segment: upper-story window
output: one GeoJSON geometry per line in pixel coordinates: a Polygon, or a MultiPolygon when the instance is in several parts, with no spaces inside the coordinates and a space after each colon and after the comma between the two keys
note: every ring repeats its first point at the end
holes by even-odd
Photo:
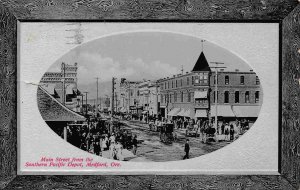
{"type": "Polygon", "coordinates": [[[259,91],[256,91],[255,94],[255,103],[258,103],[259,101],[259,91]]]}
{"type": "Polygon", "coordinates": [[[170,81],[168,81],[168,90],[170,87],[170,81]]]}
{"type": "Polygon", "coordinates": [[[235,103],[239,103],[239,91],[236,91],[235,94],[235,103]]]}
{"type": "Polygon", "coordinates": [[[178,86],[177,81],[176,79],[176,83],[175,87],[177,88],[178,86]]]}
{"type": "Polygon", "coordinates": [[[229,103],[229,91],[225,91],[224,96],[224,103],[229,103]]]}
{"type": "Polygon", "coordinates": [[[181,102],[183,102],[183,95],[184,95],[182,91],[181,93],[181,102]]]}
{"type": "Polygon", "coordinates": [[[240,76],[240,84],[244,85],[244,76],[240,76]]]}
{"type": "Polygon", "coordinates": [[[260,83],[260,81],[257,75],[256,78],[256,85],[259,85],[260,83]]]}
{"type": "Polygon", "coordinates": [[[165,102],[163,100],[163,95],[161,93],[161,103],[165,102]]]}
{"type": "Polygon", "coordinates": [[[194,83],[194,76],[192,76],[192,86],[194,83]]]}
{"type": "Polygon", "coordinates": [[[225,77],[225,85],[228,85],[229,83],[229,76],[227,74],[225,77]]]}
{"type": "Polygon", "coordinates": [[[194,83],[197,84],[199,83],[199,78],[200,77],[196,76],[194,78],[194,83]]]}
{"type": "Polygon", "coordinates": [[[189,77],[187,77],[187,85],[189,85],[189,77]]]}
{"type": "Polygon", "coordinates": [[[250,101],[249,93],[250,95],[249,91],[246,91],[245,94],[245,103],[249,103],[250,101]]]}
{"type": "Polygon", "coordinates": [[[174,84],[172,79],[172,84],[171,82],[172,88],[174,88],[174,84]]]}
{"type": "Polygon", "coordinates": [[[177,94],[178,93],[174,92],[174,102],[177,102],[177,94]]]}
{"type": "Polygon", "coordinates": [[[166,81],[165,84],[165,90],[167,86],[167,85],[166,81]]]}
{"type": "Polygon", "coordinates": [[[216,84],[216,75],[214,75],[213,80],[214,80],[214,84],[216,84]]]}
{"type": "Polygon", "coordinates": [[[191,102],[191,92],[187,91],[188,98],[187,101],[190,102],[191,102]]]}
{"type": "Polygon", "coordinates": [[[173,95],[169,94],[169,101],[171,104],[172,100],[172,96],[173,95]]]}
{"type": "Polygon", "coordinates": [[[219,101],[218,100],[218,91],[214,91],[213,96],[213,102],[219,101]],[[216,100],[216,98],[217,98],[217,99],[216,100]]]}

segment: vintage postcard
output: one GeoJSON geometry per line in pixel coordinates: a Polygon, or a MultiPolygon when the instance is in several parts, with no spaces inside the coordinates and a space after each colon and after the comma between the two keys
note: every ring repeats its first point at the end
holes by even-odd
{"type": "Polygon", "coordinates": [[[68,22],[34,23],[26,22],[20,24],[19,35],[19,103],[18,111],[20,120],[18,130],[19,174],[57,174],[61,175],[80,174],[245,174],[278,174],[278,140],[279,72],[279,25],[275,23],[184,23],[168,22],[164,23],[68,22]]]}

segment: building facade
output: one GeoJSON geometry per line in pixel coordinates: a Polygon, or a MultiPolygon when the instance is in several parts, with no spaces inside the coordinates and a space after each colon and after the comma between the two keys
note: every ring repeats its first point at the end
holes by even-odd
{"type": "Polygon", "coordinates": [[[73,65],[62,63],[61,66],[61,70],[58,72],[46,72],[43,76],[39,84],[39,86],[46,90],[46,91],[64,105],[71,110],[79,112],[80,110],[80,104],[81,102],[79,97],[80,93],[80,92],[77,88],[77,71],[78,67],[76,62],[74,65],[73,65]]]}
{"type": "Polygon", "coordinates": [[[143,112],[141,113],[152,115],[150,116],[158,115],[158,107],[159,103],[158,94],[159,94],[158,90],[158,86],[156,82],[157,81],[152,81],[148,80],[150,81],[145,81],[139,84],[138,89],[139,87],[139,102],[143,107],[143,112]]]}
{"type": "Polygon", "coordinates": [[[193,118],[210,118],[216,116],[226,118],[257,118],[262,102],[262,92],[258,76],[252,70],[246,71],[238,71],[240,70],[230,71],[218,70],[218,79],[216,84],[215,75],[215,69],[211,68],[210,67],[203,52],[202,51],[191,72],[182,73],[171,77],[164,78],[157,81],[159,85],[160,93],[160,112],[163,117],[173,117],[175,116],[193,118]],[[215,88],[217,84],[217,110],[215,104],[215,88]]]}
{"type": "Polygon", "coordinates": [[[139,102],[139,89],[138,87],[141,82],[137,81],[129,81],[124,78],[122,78],[120,82],[119,89],[119,98],[118,96],[119,102],[119,111],[130,113],[137,113],[142,111],[143,109],[142,105],[139,102]]]}

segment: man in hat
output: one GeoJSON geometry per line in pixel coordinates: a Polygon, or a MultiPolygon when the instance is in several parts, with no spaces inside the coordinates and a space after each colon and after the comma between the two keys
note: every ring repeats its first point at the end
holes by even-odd
{"type": "Polygon", "coordinates": [[[185,145],[184,152],[185,150],[185,157],[184,155],[183,159],[189,159],[189,152],[190,148],[189,143],[189,139],[187,139],[185,145]]]}

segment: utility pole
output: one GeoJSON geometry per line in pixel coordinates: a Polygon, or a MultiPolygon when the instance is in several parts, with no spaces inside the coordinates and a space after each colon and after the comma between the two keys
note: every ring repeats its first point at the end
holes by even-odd
{"type": "Polygon", "coordinates": [[[115,104],[116,110],[117,113],[118,103],[118,96],[116,91],[115,93],[115,100],[116,106],[115,104]]]}
{"type": "Polygon", "coordinates": [[[85,105],[86,111],[86,117],[88,112],[87,105],[87,96],[88,92],[82,92],[86,94],[85,97],[86,95],[86,107],[85,105]]]}
{"type": "Polygon", "coordinates": [[[63,73],[62,74],[62,104],[65,105],[66,92],[65,91],[65,64],[63,61],[62,64],[61,63],[63,73]]]}
{"type": "Polygon", "coordinates": [[[225,64],[221,62],[212,62],[210,63],[215,64],[218,66],[212,67],[209,68],[214,68],[215,70],[215,128],[217,131],[218,127],[218,122],[217,117],[218,113],[217,104],[218,98],[217,93],[218,95],[217,91],[218,93],[218,69],[221,68],[227,68],[225,67],[220,67],[217,65],[221,64],[225,64]]]}
{"type": "Polygon", "coordinates": [[[115,92],[114,94],[115,86],[115,79],[117,79],[113,77],[112,80],[112,91],[111,100],[112,98],[111,105],[111,118],[112,118],[114,110],[114,96],[115,92]]]}
{"type": "Polygon", "coordinates": [[[95,106],[96,112],[95,111],[96,114],[96,118],[98,115],[98,79],[100,78],[96,77],[97,83],[96,81],[97,87],[97,93],[96,104],[96,108],[95,106]]]}
{"type": "Polygon", "coordinates": [[[82,102],[81,107],[82,105],[82,114],[84,114],[83,105],[83,96],[85,95],[81,94],[82,102]]]}

